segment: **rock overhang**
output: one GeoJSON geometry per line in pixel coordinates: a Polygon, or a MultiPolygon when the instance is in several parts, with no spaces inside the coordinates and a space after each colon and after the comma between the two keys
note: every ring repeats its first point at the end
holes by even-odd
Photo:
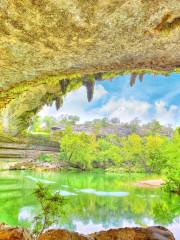
{"type": "Polygon", "coordinates": [[[90,1],[84,0],[62,0],[58,1],[52,0],[3,0],[0,4],[0,39],[1,43],[0,50],[1,57],[0,58],[0,89],[7,88],[19,82],[38,79],[45,75],[50,75],[66,73],[78,73],[89,74],[101,72],[121,71],[146,68],[166,71],[176,69],[180,64],[180,2],[177,0],[145,0],[100,0],[94,0],[90,1]]]}

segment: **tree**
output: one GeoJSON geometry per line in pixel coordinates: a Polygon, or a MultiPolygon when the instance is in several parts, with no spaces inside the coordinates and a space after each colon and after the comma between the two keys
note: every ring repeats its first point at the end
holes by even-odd
{"type": "Polygon", "coordinates": [[[142,152],[141,161],[143,168],[144,166],[145,172],[151,173],[151,172],[159,174],[163,168],[166,164],[166,160],[162,147],[166,140],[167,139],[156,135],[157,136],[148,135],[150,136],[145,137],[144,140],[144,148],[142,152]]]}
{"type": "Polygon", "coordinates": [[[148,128],[150,129],[150,134],[153,135],[159,135],[162,128],[161,124],[158,122],[160,121],[154,120],[152,121],[148,124],[148,128]]]}
{"type": "Polygon", "coordinates": [[[63,160],[69,162],[69,163],[82,169],[82,170],[86,169],[90,169],[92,166],[91,164],[95,157],[96,140],[95,136],[89,136],[82,132],[83,133],[74,133],[70,127],[69,127],[67,128],[66,128],[60,141],[60,160],[63,160]]]}
{"type": "Polygon", "coordinates": [[[42,121],[40,116],[36,115],[33,119],[31,126],[30,125],[29,130],[33,132],[37,132],[41,131],[41,127],[42,121]]]}
{"type": "Polygon", "coordinates": [[[110,124],[109,120],[107,120],[109,119],[105,117],[101,119],[95,119],[92,121],[92,125],[97,129],[108,127],[110,124]]]}
{"type": "Polygon", "coordinates": [[[41,208],[41,212],[34,218],[35,222],[33,233],[37,236],[37,240],[38,238],[44,231],[46,229],[52,225],[53,224],[57,222],[58,218],[63,212],[63,210],[62,209],[65,203],[65,200],[58,192],[54,193],[47,187],[40,183],[39,184],[38,182],[37,187],[34,192],[34,194],[40,204],[41,208]]]}
{"type": "Polygon", "coordinates": [[[142,152],[143,147],[142,144],[143,143],[141,137],[135,134],[133,134],[126,137],[124,137],[120,139],[121,149],[120,147],[121,154],[122,160],[123,158],[122,164],[124,168],[125,169],[129,172],[135,171],[139,160],[140,160],[140,156],[142,152]]]}
{"type": "Polygon", "coordinates": [[[120,124],[120,119],[118,118],[112,118],[111,121],[112,124],[120,124]]]}
{"type": "Polygon", "coordinates": [[[140,120],[137,118],[133,119],[129,124],[129,128],[132,134],[134,133],[138,133],[138,131],[140,127],[139,124],[140,126],[140,120]]]}
{"type": "Polygon", "coordinates": [[[98,139],[97,144],[97,153],[96,160],[99,162],[104,163],[104,165],[108,164],[113,164],[120,163],[121,161],[120,149],[116,144],[111,141],[112,139],[110,135],[105,138],[102,138],[98,139]]]}
{"type": "Polygon", "coordinates": [[[49,116],[45,116],[42,121],[42,125],[44,125],[45,129],[48,131],[50,131],[52,127],[56,125],[57,123],[56,119],[53,117],[49,116]]]}
{"type": "Polygon", "coordinates": [[[65,124],[67,126],[74,125],[81,120],[80,119],[78,116],[74,115],[62,115],[60,120],[59,123],[61,124],[65,124]]]}
{"type": "Polygon", "coordinates": [[[69,115],[68,117],[68,121],[73,125],[74,125],[81,120],[80,119],[78,116],[74,115],[69,115]]]}

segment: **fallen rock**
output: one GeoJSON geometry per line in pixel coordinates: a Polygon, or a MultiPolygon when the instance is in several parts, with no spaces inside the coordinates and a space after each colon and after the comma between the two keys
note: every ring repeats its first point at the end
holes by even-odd
{"type": "Polygon", "coordinates": [[[158,227],[139,228],[127,228],[111,229],[107,231],[103,231],[91,234],[89,236],[93,237],[96,240],[140,240],[175,240],[174,236],[173,235],[170,231],[163,227],[157,226],[158,227]]]}
{"type": "MultiPolygon", "coordinates": [[[[94,233],[87,235],[83,235],[75,232],[71,232],[67,230],[63,230],[59,229],[55,230],[49,230],[42,234],[38,239],[39,240],[175,240],[175,239],[172,233],[167,229],[163,227],[159,226],[143,228],[138,227],[134,228],[127,228],[111,229],[106,231],[102,231],[94,233]]],[[[33,239],[27,230],[20,228],[15,228],[9,227],[3,224],[1,225],[0,226],[0,240],[33,240],[33,239]]]]}
{"type": "Polygon", "coordinates": [[[41,235],[39,239],[37,240],[70,240],[68,239],[77,240],[128,240],[175,240],[175,239],[172,233],[167,229],[163,227],[157,226],[158,227],[138,228],[127,228],[111,229],[107,231],[103,231],[86,235],[82,235],[77,233],[71,232],[64,230],[50,230],[41,235]]]}
{"type": "Polygon", "coordinates": [[[26,161],[28,162],[18,162],[14,164],[9,167],[9,170],[22,170],[33,169],[34,164],[32,163],[34,162],[30,162],[26,161]]]}
{"type": "Polygon", "coordinates": [[[79,234],[75,232],[71,232],[66,230],[50,230],[46,232],[40,236],[38,240],[93,240],[95,239],[90,236],[87,236],[79,234]]]}
{"type": "Polygon", "coordinates": [[[30,235],[27,230],[20,228],[13,228],[6,226],[8,225],[2,224],[0,226],[0,240],[32,240],[31,236],[30,235]]]}

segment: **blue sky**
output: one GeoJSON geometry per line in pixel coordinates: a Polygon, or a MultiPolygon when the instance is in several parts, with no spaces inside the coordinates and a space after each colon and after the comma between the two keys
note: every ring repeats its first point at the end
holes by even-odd
{"type": "Polygon", "coordinates": [[[135,85],[131,88],[129,82],[130,75],[116,77],[111,81],[97,81],[95,88],[94,98],[92,102],[88,104],[86,97],[86,89],[83,87],[75,91],[68,94],[65,98],[63,107],[58,111],[56,111],[55,106],[49,107],[45,106],[40,113],[41,116],[50,115],[58,118],[62,115],[68,114],[77,115],[81,118],[81,122],[98,118],[108,117],[109,118],[118,117],[121,122],[128,122],[137,117],[144,123],[155,119],[166,125],[170,124],[174,126],[180,125],[180,75],[174,73],[169,76],[161,76],[145,75],[143,83],[137,80],[135,85]]]}

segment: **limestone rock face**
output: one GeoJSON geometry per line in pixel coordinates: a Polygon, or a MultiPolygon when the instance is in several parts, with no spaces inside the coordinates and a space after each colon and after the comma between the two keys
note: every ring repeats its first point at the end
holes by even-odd
{"type": "Polygon", "coordinates": [[[99,233],[94,233],[89,236],[91,236],[96,240],[140,240],[175,240],[175,239],[170,231],[163,227],[150,227],[148,228],[126,228],[112,229],[107,231],[97,232],[99,233]]]}
{"type": "Polygon", "coordinates": [[[170,69],[174,69],[180,65],[180,0],[93,0],[91,1],[80,0],[0,0],[0,89],[1,91],[9,88],[20,82],[38,80],[49,75],[56,75],[62,73],[79,73],[88,74],[100,72],[115,71],[139,68],[170,69]]]}
{"type": "MultiPolygon", "coordinates": [[[[88,235],[84,235],[73,232],[72,232],[65,230],[49,230],[42,234],[38,239],[39,240],[175,240],[172,233],[170,231],[163,227],[150,227],[148,228],[126,228],[112,229],[107,231],[103,231],[95,233],[88,235]]],[[[15,228],[11,228],[4,225],[0,225],[0,240],[31,240],[33,239],[27,231],[22,229],[15,228]]]]}
{"type": "Polygon", "coordinates": [[[95,233],[85,236],[75,233],[64,230],[50,230],[46,232],[40,236],[39,240],[60,240],[58,239],[65,240],[70,240],[68,239],[77,240],[128,240],[175,240],[172,233],[168,230],[163,227],[151,227],[147,228],[126,228],[112,229],[107,231],[103,231],[95,233]]]}
{"type": "Polygon", "coordinates": [[[46,232],[40,236],[38,240],[61,240],[59,239],[64,240],[71,240],[69,239],[76,240],[93,240],[95,239],[89,236],[85,236],[77,233],[66,231],[68,230],[50,230],[46,232]]]}

